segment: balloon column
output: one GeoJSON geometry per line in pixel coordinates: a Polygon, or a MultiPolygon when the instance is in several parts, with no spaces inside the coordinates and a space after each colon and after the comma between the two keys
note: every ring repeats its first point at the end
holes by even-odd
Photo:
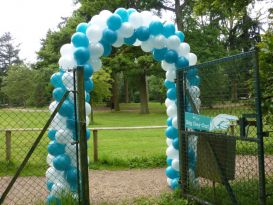
{"type": "MultiPolygon", "coordinates": [[[[177,116],[176,97],[176,86],[174,82],[176,75],[176,70],[191,65],[195,65],[197,61],[196,55],[190,52],[190,46],[183,41],[185,37],[183,32],[177,30],[175,25],[171,22],[164,23],[160,18],[147,11],[139,12],[134,9],[129,9],[119,8],[113,13],[106,10],[101,11],[98,15],[93,16],[89,23],[81,23],[77,26],[76,31],[71,38],[71,43],[63,45],[60,50],[61,56],[59,63],[60,70],[51,77],[51,82],[55,89],[53,91],[53,101],[49,107],[51,111],[55,108],[66,90],[73,90],[74,86],[72,69],[79,65],[84,65],[84,73],[86,96],[86,104],[87,116],[90,112],[91,108],[88,102],[90,101],[89,93],[93,88],[92,74],[102,68],[101,57],[110,55],[113,47],[119,48],[124,44],[129,45],[140,46],[144,52],[151,52],[155,60],[161,62],[162,69],[166,71],[166,76],[165,85],[168,90],[166,102],[168,119],[167,121],[168,127],[166,130],[167,142],[168,147],[166,152],[168,166],[166,170],[168,185],[175,189],[178,185],[179,170],[177,116]]],[[[75,146],[71,144],[75,136],[75,123],[74,98],[72,94],[65,101],[51,126],[48,136],[52,140],[48,147],[49,154],[47,160],[50,167],[46,173],[50,194],[47,201],[58,199],[60,190],[65,190],[71,192],[76,192],[77,182],[76,177],[77,173],[75,157],[76,153],[75,146]]],[[[200,101],[198,92],[199,79],[196,69],[192,69],[187,75],[188,87],[191,91],[195,104],[200,107],[200,101]]],[[[193,149],[190,154],[194,162],[195,154],[193,149]]],[[[187,111],[191,111],[190,105],[187,111]]]]}

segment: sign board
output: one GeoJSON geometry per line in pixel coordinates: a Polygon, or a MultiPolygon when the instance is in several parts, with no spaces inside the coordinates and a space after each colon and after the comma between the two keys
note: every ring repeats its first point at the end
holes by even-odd
{"type": "Polygon", "coordinates": [[[188,128],[196,130],[204,131],[208,131],[210,130],[210,126],[212,119],[212,118],[205,116],[192,113],[186,112],[185,113],[185,123],[186,128],[188,128]]]}

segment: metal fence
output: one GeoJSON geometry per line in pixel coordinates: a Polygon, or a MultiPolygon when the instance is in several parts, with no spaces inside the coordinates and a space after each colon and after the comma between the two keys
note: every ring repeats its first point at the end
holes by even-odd
{"type": "Polygon", "coordinates": [[[190,199],[197,201],[202,204],[215,204],[219,205],[236,204],[273,204],[273,136],[266,132],[272,130],[269,125],[262,121],[261,102],[261,96],[259,85],[259,70],[256,51],[252,51],[237,55],[189,67],[185,69],[177,71],[177,79],[178,107],[180,141],[181,179],[182,193],[190,199]],[[197,129],[187,127],[187,113],[191,116],[202,117],[211,119],[210,124],[208,129],[197,129]],[[200,78],[200,83],[192,85],[192,79],[197,73],[200,78]]]}
{"type": "MultiPolygon", "coordinates": [[[[49,113],[47,109],[23,108],[25,109],[13,108],[4,108],[0,109],[0,169],[0,204],[16,205],[23,204],[33,204],[37,205],[50,204],[71,204],[89,204],[89,193],[87,155],[85,106],[83,67],[79,67],[72,71],[67,71],[65,76],[63,70],[56,74],[59,79],[53,83],[53,98],[55,103],[51,103],[49,113]],[[56,84],[56,82],[66,82],[66,85],[62,84],[56,84]]],[[[28,90],[22,88],[22,96],[27,95],[28,90]]],[[[16,86],[17,82],[13,82],[16,86]]]]}

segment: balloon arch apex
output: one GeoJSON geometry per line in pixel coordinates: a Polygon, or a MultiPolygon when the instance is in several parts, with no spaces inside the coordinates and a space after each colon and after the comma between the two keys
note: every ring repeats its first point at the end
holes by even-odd
{"type": "MultiPolygon", "coordinates": [[[[67,90],[73,90],[74,85],[73,80],[73,72],[70,71],[80,65],[84,67],[86,120],[89,124],[88,116],[91,111],[89,92],[94,89],[92,74],[102,68],[101,56],[110,56],[113,47],[120,48],[123,44],[127,45],[140,46],[144,52],[150,52],[155,60],[161,62],[161,67],[166,73],[166,79],[164,84],[167,89],[166,108],[166,112],[168,116],[167,123],[168,127],[165,131],[167,147],[166,153],[167,157],[166,161],[167,163],[166,173],[168,185],[173,189],[179,186],[179,153],[176,98],[176,86],[175,82],[176,74],[176,69],[180,69],[184,67],[195,65],[197,61],[196,55],[190,52],[190,47],[188,43],[184,42],[185,38],[183,31],[178,31],[174,23],[170,22],[164,22],[157,16],[148,11],[139,12],[131,8],[130,9],[118,8],[113,13],[107,10],[103,10],[97,15],[93,16],[88,23],[81,23],[77,26],[76,31],[71,38],[71,43],[63,45],[60,50],[61,56],[59,60],[59,71],[53,74],[49,82],[54,86],[53,95],[54,100],[49,107],[50,111],[53,111],[67,90]]],[[[49,190],[48,202],[58,199],[60,191],[67,190],[72,193],[77,197],[77,174],[79,171],[76,165],[76,148],[70,143],[73,138],[74,128],[69,121],[74,116],[71,116],[71,108],[73,111],[73,96],[69,96],[65,101],[52,123],[48,135],[51,141],[48,146],[48,151],[47,162],[49,167],[46,173],[48,192],[49,190]]],[[[189,88],[197,94],[192,97],[198,110],[201,104],[199,97],[200,93],[199,86],[200,81],[196,70],[194,70],[186,76],[189,88]]],[[[196,158],[196,142],[193,142],[188,151],[191,164],[195,164],[196,158]]],[[[194,180],[194,166],[190,166],[190,177],[194,180]]],[[[187,107],[187,112],[192,112],[190,103],[187,107]]],[[[90,136],[90,132],[87,131],[87,140],[90,136]]]]}

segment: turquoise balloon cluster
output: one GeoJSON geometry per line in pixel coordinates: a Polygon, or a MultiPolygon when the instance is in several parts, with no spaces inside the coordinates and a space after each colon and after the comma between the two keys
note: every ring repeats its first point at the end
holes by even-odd
{"type": "MultiPolygon", "coordinates": [[[[192,66],[196,64],[197,58],[195,54],[190,52],[190,47],[188,43],[184,42],[185,38],[183,32],[178,31],[174,23],[170,22],[165,22],[150,11],[139,12],[134,9],[117,8],[113,13],[107,10],[103,10],[97,15],[93,16],[89,23],[81,23],[77,26],[76,31],[71,38],[71,43],[63,45],[60,50],[61,56],[59,60],[59,64],[60,70],[51,77],[51,82],[55,89],[53,91],[53,101],[49,107],[52,112],[61,99],[65,91],[74,89],[72,68],[73,70],[79,65],[84,66],[84,73],[86,97],[86,103],[87,117],[92,110],[89,103],[90,97],[89,93],[94,89],[92,74],[100,70],[102,66],[101,57],[110,55],[113,47],[118,48],[124,45],[140,46],[143,51],[152,53],[154,59],[161,62],[162,69],[166,71],[166,76],[165,85],[167,89],[167,97],[166,102],[168,119],[166,132],[168,148],[166,152],[168,165],[166,172],[168,185],[174,189],[178,187],[179,169],[177,118],[176,97],[176,86],[174,82],[176,77],[176,69],[182,69],[188,66],[192,66]]],[[[47,148],[49,153],[47,161],[50,167],[47,171],[48,188],[50,192],[47,202],[56,201],[60,203],[58,198],[60,192],[66,191],[70,193],[76,193],[78,183],[75,177],[79,171],[75,165],[75,147],[71,145],[71,141],[75,140],[75,121],[74,98],[71,94],[65,101],[53,122],[49,131],[48,135],[51,141],[47,148]]],[[[200,82],[196,69],[192,69],[187,75],[188,86],[192,91],[196,91],[200,82]]],[[[196,158],[194,148],[188,152],[193,162],[196,158]]],[[[195,104],[200,107],[201,103],[198,95],[194,95],[195,104]]],[[[190,105],[187,111],[191,111],[190,105]]]]}

